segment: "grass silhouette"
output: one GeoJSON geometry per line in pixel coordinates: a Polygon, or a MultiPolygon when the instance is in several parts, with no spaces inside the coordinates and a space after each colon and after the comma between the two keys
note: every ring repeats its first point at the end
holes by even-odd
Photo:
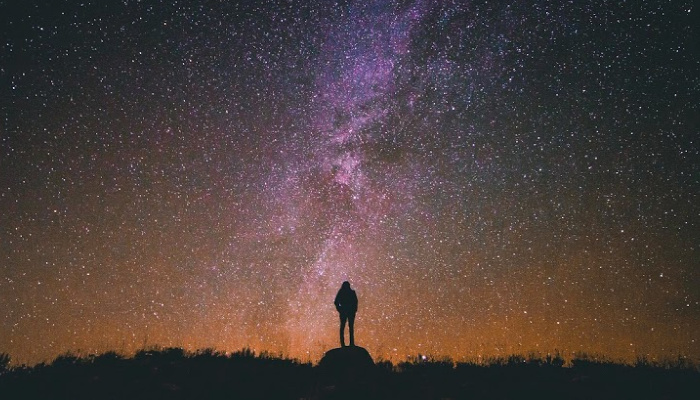
{"type": "Polygon", "coordinates": [[[489,359],[483,362],[454,362],[450,359],[420,356],[395,365],[388,361],[378,361],[372,372],[372,379],[358,382],[336,380],[321,373],[318,366],[247,349],[228,354],[211,349],[187,352],[179,348],[152,348],[141,350],[129,358],[114,352],[80,357],[67,352],[49,363],[10,367],[8,355],[0,354],[0,398],[7,399],[309,399],[343,399],[347,398],[390,399],[669,399],[695,398],[700,392],[700,370],[685,358],[663,362],[651,362],[642,358],[632,365],[581,354],[568,363],[559,355],[519,355],[489,359]]]}

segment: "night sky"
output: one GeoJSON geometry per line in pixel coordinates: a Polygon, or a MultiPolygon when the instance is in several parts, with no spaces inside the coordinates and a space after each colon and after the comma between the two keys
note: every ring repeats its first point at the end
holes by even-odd
{"type": "Polygon", "coordinates": [[[82,354],[113,350],[127,354],[147,345],[235,351],[244,347],[313,361],[338,344],[338,318],[332,302],[343,280],[349,280],[360,298],[355,341],[376,357],[399,361],[420,354],[466,359],[560,350],[567,358],[584,351],[622,360],[684,356],[700,359],[700,38],[694,1],[229,1],[22,1],[0,1],[0,111],[0,352],[9,353],[16,364],[48,361],[68,350],[82,354]]]}

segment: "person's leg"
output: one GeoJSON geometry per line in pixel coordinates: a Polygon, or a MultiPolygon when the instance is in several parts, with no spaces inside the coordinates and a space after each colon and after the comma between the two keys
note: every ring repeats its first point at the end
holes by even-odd
{"type": "Polygon", "coordinates": [[[344,334],[345,327],[347,319],[347,316],[340,314],[340,341],[341,347],[345,347],[344,334]]]}
{"type": "Polygon", "coordinates": [[[349,324],[349,328],[350,346],[354,346],[355,345],[354,340],[354,326],[355,314],[351,314],[348,316],[349,324]]]}

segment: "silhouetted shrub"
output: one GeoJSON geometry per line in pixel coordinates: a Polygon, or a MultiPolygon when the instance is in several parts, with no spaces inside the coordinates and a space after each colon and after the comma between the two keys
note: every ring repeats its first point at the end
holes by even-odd
{"type": "Polygon", "coordinates": [[[250,359],[255,358],[255,351],[247,347],[233,353],[230,358],[245,358],[250,359]]]}
{"type": "Polygon", "coordinates": [[[9,364],[11,360],[10,356],[8,354],[4,353],[0,353],[0,374],[1,374],[9,369],[9,364]]]}
{"type": "Polygon", "coordinates": [[[556,367],[562,367],[566,364],[564,359],[559,352],[557,352],[553,355],[548,353],[544,360],[544,364],[549,366],[556,367]]]}
{"type": "Polygon", "coordinates": [[[78,357],[78,356],[70,352],[68,352],[58,356],[54,360],[51,365],[58,368],[75,365],[83,361],[78,357]]]}

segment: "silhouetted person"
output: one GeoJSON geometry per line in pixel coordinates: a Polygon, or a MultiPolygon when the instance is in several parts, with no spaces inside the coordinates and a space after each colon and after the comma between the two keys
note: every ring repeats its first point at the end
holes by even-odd
{"type": "Polygon", "coordinates": [[[340,339],[341,347],[345,347],[344,333],[346,322],[349,322],[349,330],[350,346],[354,346],[354,322],[358,304],[358,300],[355,291],[351,289],[349,281],[344,281],[335,298],[334,303],[340,317],[340,339]]]}

